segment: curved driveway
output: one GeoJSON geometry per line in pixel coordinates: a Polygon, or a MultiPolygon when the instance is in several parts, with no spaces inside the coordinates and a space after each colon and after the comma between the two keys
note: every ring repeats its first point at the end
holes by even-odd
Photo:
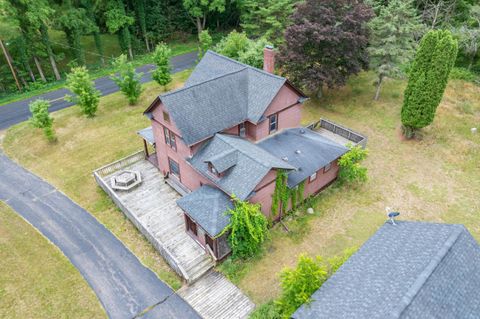
{"type": "MultiPolygon", "coordinates": [[[[32,101],[41,98],[51,101],[50,111],[53,112],[73,105],[73,103],[64,100],[65,95],[70,93],[69,89],[63,88],[27,99],[0,106],[0,130],[5,129],[15,124],[25,121],[31,116],[28,105],[32,101]]],[[[171,61],[172,69],[172,73],[176,73],[194,66],[197,58],[197,51],[188,53],[172,57],[171,61]]],[[[103,96],[119,91],[118,86],[108,76],[95,79],[95,87],[100,91],[102,96],[103,96]]],[[[143,75],[140,82],[144,83],[152,81],[151,71],[155,70],[155,66],[151,64],[147,64],[139,67],[135,70],[138,72],[142,72],[143,75]]]]}
{"type": "Polygon", "coordinates": [[[0,200],[4,201],[52,242],[61,249],[88,282],[95,292],[110,318],[199,318],[195,311],[181,298],[177,295],[150,270],[141,264],[137,258],[114,236],[90,214],[52,186],[13,162],[0,151],[0,200]]]}

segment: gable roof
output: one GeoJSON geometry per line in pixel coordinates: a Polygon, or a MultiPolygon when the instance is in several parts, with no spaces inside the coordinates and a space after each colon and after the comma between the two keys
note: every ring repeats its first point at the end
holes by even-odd
{"type": "Polygon", "coordinates": [[[210,180],[228,195],[233,194],[242,200],[247,199],[254,189],[267,174],[270,170],[275,168],[291,170],[295,168],[291,165],[272,155],[256,145],[245,139],[235,136],[223,134],[215,134],[214,138],[209,141],[188,161],[198,172],[210,180]],[[219,172],[223,173],[219,178],[210,173],[208,167],[209,161],[219,172]]]}
{"type": "Polygon", "coordinates": [[[293,315],[293,319],[310,318],[463,318],[476,318],[480,312],[480,304],[477,299],[480,289],[480,247],[464,226],[416,222],[399,222],[394,225],[387,222],[328,280],[312,296],[312,302],[301,306],[293,315]]]}
{"type": "Polygon", "coordinates": [[[177,200],[177,204],[190,216],[212,237],[214,237],[221,233],[226,226],[230,223],[230,217],[226,212],[231,209],[233,209],[233,204],[229,196],[218,189],[207,185],[204,185],[193,192],[192,192],[177,200]]]}
{"type": "Polygon", "coordinates": [[[281,159],[287,159],[289,164],[297,168],[296,170],[288,173],[287,185],[291,188],[296,186],[323,167],[340,157],[348,151],[348,148],[325,137],[309,129],[303,128],[294,128],[290,129],[286,129],[281,132],[269,137],[257,144],[262,148],[281,159]]]}
{"type": "MultiPolygon", "coordinates": [[[[286,82],[285,78],[249,66],[211,51],[207,52],[194,70],[183,88],[160,95],[159,98],[163,103],[179,129],[183,139],[187,145],[192,145],[213,135],[247,120],[253,123],[258,123],[261,119],[263,114],[281,88],[286,82]]],[[[156,103],[153,103],[144,113],[149,113],[156,103]]],[[[301,97],[306,97],[303,93],[294,88],[301,97]]]]}

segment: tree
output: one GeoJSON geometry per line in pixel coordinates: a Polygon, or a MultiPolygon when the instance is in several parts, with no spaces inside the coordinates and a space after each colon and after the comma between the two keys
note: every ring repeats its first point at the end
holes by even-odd
{"type": "Polygon", "coordinates": [[[245,0],[240,3],[241,9],[241,25],[249,37],[255,38],[264,37],[277,45],[283,42],[283,33],[291,21],[290,17],[294,11],[294,5],[300,1],[296,0],[245,0]]]}
{"type": "Polygon", "coordinates": [[[225,11],[226,0],[183,0],[183,5],[188,13],[190,18],[195,25],[197,29],[198,35],[205,28],[207,20],[208,14],[217,12],[220,13],[225,11]]]}
{"type": "Polygon", "coordinates": [[[369,26],[371,30],[370,45],[368,49],[370,56],[370,66],[376,70],[378,77],[376,85],[376,91],[374,99],[378,100],[382,83],[385,77],[395,77],[402,73],[399,66],[407,63],[413,55],[416,44],[414,34],[420,30],[421,26],[419,19],[412,4],[412,0],[390,0],[387,5],[379,8],[377,16],[370,21],[369,26]]]}
{"type": "Polygon", "coordinates": [[[105,12],[106,24],[109,32],[113,34],[119,32],[119,37],[122,48],[128,52],[130,59],[133,59],[132,41],[131,36],[129,29],[129,26],[133,24],[135,20],[134,18],[126,14],[125,8],[123,0],[109,0],[107,6],[107,11],[105,12]]]}
{"type": "Polygon", "coordinates": [[[73,93],[76,95],[74,96],[67,95],[65,100],[72,102],[77,103],[80,107],[83,114],[90,118],[94,117],[97,110],[100,95],[99,91],[95,89],[93,81],[91,80],[87,70],[84,66],[80,67],[76,67],[72,69],[70,74],[67,75],[66,87],[73,93]]]}
{"type": "Polygon", "coordinates": [[[367,168],[362,166],[360,164],[368,155],[368,151],[360,146],[353,146],[349,144],[347,146],[350,150],[345,154],[338,160],[338,164],[340,168],[339,173],[340,180],[343,182],[355,183],[356,182],[365,182],[367,179],[367,168]]]}
{"type": "Polygon", "coordinates": [[[373,17],[372,9],[361,1],[351,0],[307,0],[299,5],[292,17],[292,24],[285,30],[285,42],[280,51],[280,62],[282,63],[284,72],[297,84],[317,92],[317,96],[321,96],[323,84],[331,88],[344,85],[349,75],[356,74],[368,67],[368,59],[367,48],[369,31],[366,23],[373,17]]]}
{"type": "Polygon", "coordinates": [[[113,65],[118,71],[118,75],[112,76],[112,80],[118,85],[122,93],[126,96],[131,106],[137,103],[142,91],[141,83],[140,80],[143,74],[135,72],[135,68],[132,63],[127,61],[126,55],[122,54],[114,61],[113,65]]]}
{"type": "Polygon", "coordinates": [[[476,5],[471,8],[470,13],[470,23],[462,26],[455,32],[459,42],[460,47],[468,58],[468,67],[469,71],[473,65],[479,49],[480,43],[480,6],[476,5]]]}
{"type": "Polygon", "coordinates": [[[171,68],[170,64],[171,50],[165,43],[161,43],[156,46],[153,56],[153,60],[156,67],[155,71],[153,71],[152,76],[153,79],[166,90],[166,86],[172,81],[171,74],[171,68]]]}
{"type": "Polygon", "coordinates": [[[29,121],[32,126],[43,129],[44,133],[47,138],[48,142],[54,142],[57,140],[54,129],[52,127],[53,122],[53,118],[50,116],[49,111],[50,103],[47,101],[42,99],[38,99],[28,105],[32,116],[29,121]]]}
{"type": "Polygon", "coordinates": [[[145,10],[146,2],[145,0],[134,0],[135,8],[136,8],[137,20],[140,29],[146,45],[147,52],[150,52],[150,47],[148,37],[146,22],[146,14],[145,10]]]}
{"type": "Polygon", "coordinates": [[[448,82],[448,78],[451,70],[455,62],[458,49],[457,41],[453,37],[450,31],[440,30],[434,30],[427,33],[422,39],[415,58],[412,64],[409,76],[409,81],[404,93],[404,99],[401,114],[404,135],[408,138],[414,137],[417,130],[431,124],[433,121],[437,108],[441,101],[448,82]]]}
{"type": "Polygon", "coordinates": [[[254,256],[260,252],[263,242],[268,238],[268,222],[266,218],[261,212],[259,204],[255,204],[240,200],[233,195],[234,208],[227,212],[230,216],[230,223],[222,232],[219,236],[229,232],[228,240],[232,251],[232,258],[248,258],[254,256]]]}
{"type": "Polygon", "coordinates": [[[202,30],[198,36],[199,40],[199,46],[198,51],[199,51],[198,55],[199,59],[201,59],[212,45],[212,38],[209,33],[208,30],[202,30]]]}

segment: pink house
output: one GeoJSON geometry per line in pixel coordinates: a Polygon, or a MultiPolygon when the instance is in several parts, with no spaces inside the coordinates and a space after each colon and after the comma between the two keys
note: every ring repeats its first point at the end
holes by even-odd
{"type": "Polygon", "coordinates": [[[144,113],[151,119],[152,128],[144,130],[141,135],[155,146],[154,154],[148,156],[171,183],[185,195],[177,203],[185,212],[186,231],[217,259],[222,259],[230,252],[225,237],[216,238],[230,221],[225,211],[232,207],[231,196],[261,204],[262,211],[268,218],[279,219],[284,211],[272,212],[272,196],[278,171],[283,170],[288,173],[288,187],[295,188],[304,184],[304,198],[317,193],[337,178],[338,170],[337,159],[348,151],[346,147],[306,128],[300,127],[302,104],[308,97],[284,78],[273,74],[274,51],[268,47],[264,51],[264,71],[254,68],[213,52],[208,51],[196,67],[183,88],[163,94],[156,98],[144,113]]]}

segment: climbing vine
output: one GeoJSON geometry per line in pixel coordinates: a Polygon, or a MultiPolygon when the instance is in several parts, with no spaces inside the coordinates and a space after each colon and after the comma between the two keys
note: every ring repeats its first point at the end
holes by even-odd
{"type": "Polygon", "coordinates": [[[288,200],[290,196],[290,192],[287,185],[287,180],[288,176],[285,170],[278,170],[275,185],[275,189],[273,194],[271,212],[272,210],[272,220],[276,217],[278,213],[279,207],[281,204],[282,211],[285,211],[288,203],[288,200]]]}

